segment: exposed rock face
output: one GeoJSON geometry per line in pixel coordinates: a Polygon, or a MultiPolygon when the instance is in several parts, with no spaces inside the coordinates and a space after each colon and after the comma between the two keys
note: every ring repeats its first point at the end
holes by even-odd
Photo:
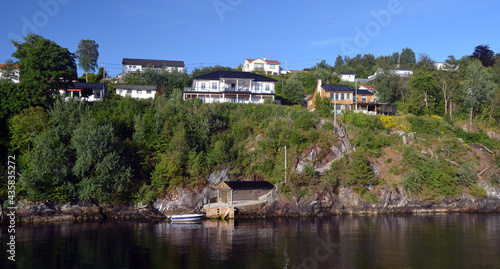
{"type": "Polygon", "coordinates": [[[337,194],[329,192],[316,194],[315,196],[306,198],[294,197],[287,199],[278,196],[276,199],[258,207],[251,207],[239,208],[240,215],[244,217],[287,216],[319,216],[341,214],[368,214],[391,213],[427,213],[450,212],[500,212],[500,189],[489,186],[487,187],[483,186],[487,191],[487,197],[479,199],[464,194],[458,199],[444,198],[439,201],[420,201],[410,198],[404,190],[386,187],[379,195],[379,202],[375,204],[360,199],[358,195],[348,188],[340,188],[337,194]]]}
{"type": "Polygon", "coordinates": [[[194,212],[199,213],[203,207],[203,205],[208,203],[210,197],[211,191],[208,187],[201,190],[201,192],[197,192],[190,190],[178,188],[171,192],[166,196],[156,201],[153,206],[156,209],[160,212],[166,215],[177,214],[192,213],[194,212]]]}
{"type": "Polygon", "coordinates": [[[116,219],[161,219],[166,217],[151,207],[146,207],[138,209],[131,205],[108,205],[100,206],[89,203],[84,203],[72,204],[68,203],[60,204],[38,203],[33,203],[22,200],[17,203],[16,217],[17,221],[36,222],[63,221],[82,221],[93,220],[116,219]]]}
{"type": "Polygon", "coordinates": [[[500,140],[500,134],[499,134],[495,132],[490,130],[491,131],[487,131],[487,134],[490,139],[493,139],[500,140]]]}

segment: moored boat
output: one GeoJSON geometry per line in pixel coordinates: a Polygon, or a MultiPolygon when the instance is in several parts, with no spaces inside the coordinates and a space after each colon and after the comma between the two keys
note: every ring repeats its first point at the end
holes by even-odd
{"type": "Polygon", "coordinates": [[[173,222],[181,222],[192,221],[196,221],[200,220],[203,216],[202,214],[184,214],[182,215],[173,215],[169,216],[169,219],[173,222]]]}

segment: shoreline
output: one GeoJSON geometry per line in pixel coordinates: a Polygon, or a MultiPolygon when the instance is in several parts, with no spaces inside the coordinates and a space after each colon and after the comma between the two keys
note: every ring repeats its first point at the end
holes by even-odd
{"type": "MultiPolygon", "coordinates": [[[[345,215],[358,216],[405,215],[458,214],[500,214],[500,200],[495,197],[476,200],[461,199],[452,203],[441,202],[437,203],[414,202],[412,206],[407,205],[402,207],[374,205],[361,200],[361,204],[347,206],[337,201],[332,203],[320,204],[312,199],[305,199],[299,202],[280,198],[262,204],[239,208],[239,212],[234,219],[282,218],[323,217],[341,216],[345,215]]],[[[137,208],[133,205],[111,205],[98,206],[94,204],[64,204],[30,203],[22,201],[16,213],[16,223],[29,223],[80,222],[133,220],[142,221],[161,221],[166,220],[168,215],[194,213],[203,213],[202,210],[177,209],[173,211],[161,212],[156,208],[152,206],[137,208]]],[[[5,216],[8,211],[4,210],[4,218],[1,225],[5,225],[9,222],[5,216]]]]}

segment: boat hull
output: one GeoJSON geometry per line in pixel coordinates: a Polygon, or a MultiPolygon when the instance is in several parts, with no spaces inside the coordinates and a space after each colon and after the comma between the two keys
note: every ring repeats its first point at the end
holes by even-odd
{"type": "Polygon", "coordinates": [[[180,222],[193,221],[197,221],[201,219],[203,215],[201,214],[187,214],[185,215],[174,215],[170,216],[170,220],[173,222],[180,222]]]}

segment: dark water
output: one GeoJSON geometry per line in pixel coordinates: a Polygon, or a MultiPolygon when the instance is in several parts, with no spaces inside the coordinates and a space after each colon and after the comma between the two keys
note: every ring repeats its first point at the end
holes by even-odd
{"type": "Polygon", "coordinates": [[[18,226],[16,230],[16,262],[8,261],[6,230],[2,233],[0,268],[500,268],[500,215],[458,215],[393,216],[342,216],[327,218],[283,219],[220,221],[203,221],[197,224],[186,224],[123,222],[28,225],[18,226]]]}

